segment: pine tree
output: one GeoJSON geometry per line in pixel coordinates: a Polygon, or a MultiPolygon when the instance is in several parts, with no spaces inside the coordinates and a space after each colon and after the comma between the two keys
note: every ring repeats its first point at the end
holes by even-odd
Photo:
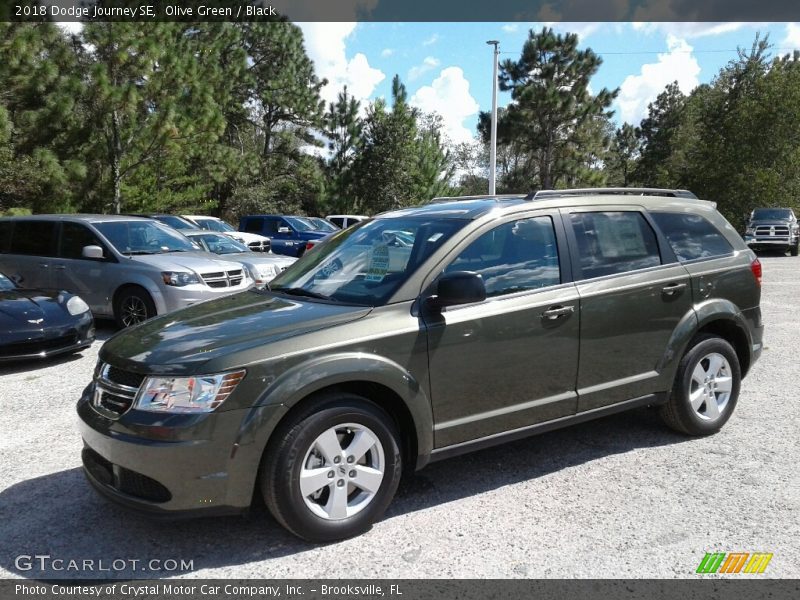
{"type": "Polygon", "coordinates": [[[351,186],[352,182],[352,167],[356,153],[360,150],[363,143],[363,124],[359,114],[360,102],[349,94],[346,85],[343,91],[339,93],[336,102],[330,104],[324,119],[325,125],[325,136],[329,139],[328,148],[331,154],[327,165],[330,184],[329,194],[333,210],[337,212],[347,212],[352,210],[351,186]]]}

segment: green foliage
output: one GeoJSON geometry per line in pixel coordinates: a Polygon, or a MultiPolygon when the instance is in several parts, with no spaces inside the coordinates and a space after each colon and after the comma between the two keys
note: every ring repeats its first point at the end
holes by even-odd
{"type": "Polygon", "coordinates": [[[618,92],[602,89],[596,95],[589,91],[589,81],[603,62],[591,49],[578,49],[578,36],[570,33],[561,36],[545,26],[538,34],[531,30],[522,50],[520,60],[504,60],[500,69],[500,88],[511,93],[512,101],[498,119],[498,144],[511,148],[510,163],[507,167],[512,186],[506,181],[501,182],[501,188],[513,187],[524,192],[537,188],[545,189],[601,179],[597,157],[602,154],[607,143],[602,122],[612,114],[607,110],[618,92]]]}

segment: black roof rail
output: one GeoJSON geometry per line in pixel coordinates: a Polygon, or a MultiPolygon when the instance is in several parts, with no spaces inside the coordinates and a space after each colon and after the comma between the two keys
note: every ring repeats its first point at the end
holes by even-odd
{"type": "Polygon", "coordinates": [[[526,196],[526,200],[532,200],[546,198],[552,198],[581,195],[619,195],[652,196],[672,197],[690,199],[698,199],[696,195],[689,190],[681,189],[618,187],[607,187],[605,188],[584,188],[557,190],[541,190],[526,196]]]}

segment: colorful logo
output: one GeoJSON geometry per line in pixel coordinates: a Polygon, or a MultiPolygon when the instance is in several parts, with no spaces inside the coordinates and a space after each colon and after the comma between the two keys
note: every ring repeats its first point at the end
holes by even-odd
{"type": "Polygon", "coordinates": [[[755,553],[743,553],[739,552],[729,553],[720,552],[716,553],[706,553],[695,573],[709,574],[720,573],[730,574],[741,573],[746,573],[757,574],[764,573],[774,554],[761,552],[755,553]]]}

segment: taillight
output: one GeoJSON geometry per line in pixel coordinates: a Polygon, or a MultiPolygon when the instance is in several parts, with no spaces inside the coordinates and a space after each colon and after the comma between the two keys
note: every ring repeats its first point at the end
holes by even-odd
{"type": "Polygon", "coordinates": [[[309,250],[314,247],[314,243],[308,241],[305,247],[306,250],[309,250]]]}
{"type": "Polygon", "coordinates": [[[751,263],[751,270],[755,278],[758,285],[761,286],[762,280],[762,266],[757,257],[751,263]]]}

